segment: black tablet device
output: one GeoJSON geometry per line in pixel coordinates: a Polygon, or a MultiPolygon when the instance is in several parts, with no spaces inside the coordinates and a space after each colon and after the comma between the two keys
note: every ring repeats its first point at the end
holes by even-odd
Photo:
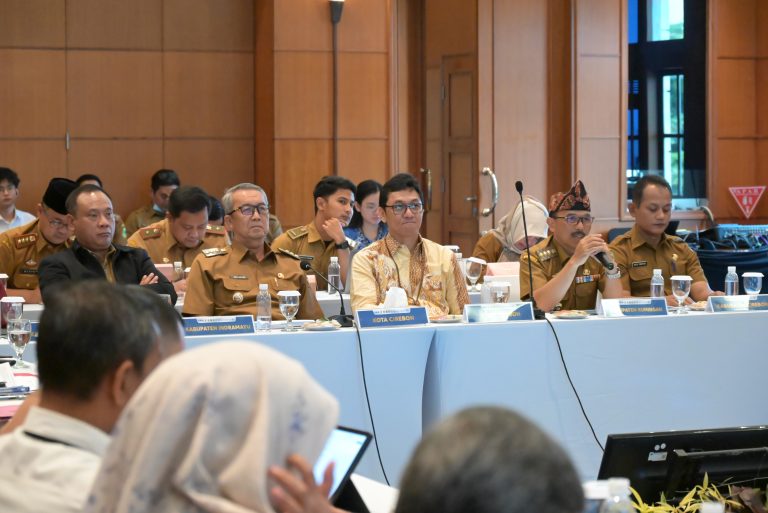
{"type": "Polygon", "coordinates": [[[340,426],[333,430],[314,467],[315,481],[322,482],[324,472],[330,462],[334,462],[333,483],[329,495],[332,502],[336,499],[343,487],[350,477],[363,455],[372,438],[370,433],[340,426]]]}

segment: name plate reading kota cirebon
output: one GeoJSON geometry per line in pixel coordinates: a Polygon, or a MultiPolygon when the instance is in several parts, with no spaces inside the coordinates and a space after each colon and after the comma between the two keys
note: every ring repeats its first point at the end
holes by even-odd
{"type": "Polygon", "coordinates": [[[252,315],[239,315],[236,316],[196,317],[188,317],[184,318],[184,322],[185,336],[193,337],[196,336],[229,335],[251,334],[255,333],[254,321],[252,315]]]}
{"type": "Polygon", "coordinates": [[[361,328],[373,328],[390,327],[410,325],[419,325],[428,324],[429,321],[426,308],[419,306],[410,306],[412,307],[398,308],[365,309],[357,310],[356,315],[358,326],[361,328]]]}
{"type": "Polygon", "coordinates": [[[465,305],[464,310],[464,321],[470,323],[479,323],[477,322],[491,323],[528,320],[533,320],[533,310],[530,302],[512,302],[510,303],[476,304],[465,305]]]}
{"type": "Polygon", "coordinates": [[[768,294],[761,294],[753,296],[748,295],[728,296],[710,296],[708,299],[707,311],[716,313],[729,312],[760,311],[768,310],[768,294]]]}
{"type": "Polygon", "coordinates": [[[625,298],[621,299],[605,299],[601,300],[601,306],[602,314],[607,317],[657,316],[666,316],[668,312],[665,298],[625,298]]]}

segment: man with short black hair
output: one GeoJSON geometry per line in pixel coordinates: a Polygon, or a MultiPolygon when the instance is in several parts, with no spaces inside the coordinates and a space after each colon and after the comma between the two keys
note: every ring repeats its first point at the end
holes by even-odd
{"type": "MultiPolygon", "coordinates": [[[[125,245],[127,243],[128,235],[124,222],[120,215],[114,212],[115,222],[115,230],[113,238],[113,244],[125,245]]],[[[79,176],[75,181],[78,186],[86,184],[92,184],[104,189],[103,183],[99,176],[91,173],[87,173],[79,176]]]]}
{"type": "Polygon", "coordinates": [[[665,282],[664,292],[668,305],[675,306],[679,303],[672,294],[670,278],[674,275],[689,275],[693,280],[689,296],[685,302],[704,301],[711,295],[723,295],[723,292],[711,290],[696,253],[680,237],[668,235],[666,229],[671,219],[672,207],[672,191],[670,185],[661,175],[646,175],[637,182],[632,191],[632,202],[629,206],[629,212],[635,219],[635,224],[631,230],[615,239],[610,245],[622,275],[621,282],[626,295],[645,297],[650,296],[650,281],[655,268],[661,269],[665,282]]]}
{"type": "Polygon", "coordinates": [[[74,227],[75,241],[70,248],[45,258],[40,265],[40,285],[44,302],[49,287],[62,281],[97,279],[126,284],[135,284],[145,286],[160,294],[169,294],[174,305],[177,297],[175,290],[167,278],[158,271],[144,250],[112,244],[114,228],[114,218],[111,199],[107,193],[95,185],[83,185],[74,190],[68,197],[66,203],[68,218],[74,227]]]}
{"type": "MultiPolygon", "coordinates": [[[[317,183],[313,192],[315,216],[313,221],[306,225],[289,230],[276,238],[271,247],[276,251],[281,248],[286,249],[298,255],[308,255],[313,257],[311,264],[313,268],[326,275],[331,256],[337,256],[340,267],[342,283],[346,283],[351,251],[350,240],[346,238],[343,229],[351,221],[356,191],[356,185],[347,179],[337,176],[325,176],[317,183]]],[[[307,274],[315,274],[312,270],[307,274]]]]}
{"type": "MultiPolygon", "coordinates": [[[[148,253],[150,258],[155,264],[181,262],[183,268],[189,267],[197,256],[208,249],[228,247],[226,233],[223,226],[209,226],[210,196],[199,187],[183,186],[174,190],[171,194],[165,219],[141,229],[128,238],[128,246],[143,249],[148,253]]],[[[186,280],[182,278],[173,283],[177,292],[184,292],[186,288],[186,280]]]]}
{"type": "Polygon", "coordinates": [[[139,287],[114,286],[105,282],[62,283],[50,294],[40,321],[37,346],[38,370],[42,390],[39,406],[32,406],[22,424],[12,433],[0,436],[1,463],[0,468],[0,502],[5,510],[20,513],[46,511],[71,512],[82,511],[119,414],[143,380],[162,360],[183,349],[183,334],[179,317],[172,307],[155,294],[139,287]]]}
{"type": "Polygon", "coordinates": [[[38,274],[41,260],[45,257],[68,248],[71,234],[71,225],[68,218],[65,205],[67,196],[76,188],[75,182],[65,178],[53,178],[49,183],[41,202],[37,206],[38,218],[27,224],[7,231],[0,235],[0,272],[8,275],[6,288],[9,295],[23,297],[27,303],[42,303],[38,274]]]}
{"type": "Polygon", "coordinates": [[[388,235],[357,253],[353,259],[350,300],[353,309],[372,308],[383,304],[388,290],[392,287],[404,289],[410,305],[426,306],[429,318],[437,318],[450,314],[461,314],[465,305],[470,302],[465,280],[458,266],[455,255],[450,249],[422,237],[419,233],[423,217],[423,196],[418,182],[409,174],[401,173],[393,177],[383,185],[379,200],[389,231],[388,235]]]}
{"type": "Polygon", "coordinates": [[[0,167],[0,233],[4,232],[12,228],[23,226],[33,221],[35,217],[29,213],[16,208],[16,202],[19,196],[19,190],[20,180],[18,176],[12,169],[5,167],[0,167]]]}
{"type": "Polygon", "coordinates": [[[180,186],[180,181],[176,172],[169,169],[160,169],[151,176],[151,191],[152,205],[147,205],[136,210],[130,213],[125,221],[126,230],[129,237],[139,229],[164,219],[170,198],[171,193],[180,186]]]}

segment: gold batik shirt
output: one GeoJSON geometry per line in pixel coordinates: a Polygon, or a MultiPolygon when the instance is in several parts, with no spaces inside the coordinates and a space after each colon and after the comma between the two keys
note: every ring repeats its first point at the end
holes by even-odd
{"type": "Polygon", "coordinates": [[[421,238],[412,254],[407,247],[389,235],[373,243],[355,255],[352,262],[351,303],[353,310],[375,307],[384,303],[387,290],[391,287],[399,287],[404,289],[409,299],[409,304],[425,306],[431,319],[448,314],[462,314],[464,305],[470,302],[465,282],[454,255],[449,249],[427,239],[421,238]]]}
{"type": "MultiPolygon", "coordinates": [[[[567,310],[587,310],[595,308],[596,304],[597,290],[603,292],[606,280],[604,268],[599,262],[592,258],[588,258],[586,262],[578,267],[573,280],[560,302],[560,308],[567,310]]],[[[541,288],[551,279],[564,268],[570,257],[551,235],[530,248],[531,264],[534,290],[541,288]]],[[[523,251],[520,260],[520,296],[524,301],[530,297],[530,290],[527,252],[523,251]]]]}

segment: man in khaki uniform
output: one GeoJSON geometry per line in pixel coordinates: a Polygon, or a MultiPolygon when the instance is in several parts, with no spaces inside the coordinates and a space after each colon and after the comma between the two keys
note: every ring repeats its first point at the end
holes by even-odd
{"type": "MultiPolygon", "coordinates": [[[[350,262],[351,246],[343,231],[352,218],[356,187],[352,182],[342,177],[334,176],[326,176],[316,185],[313,194],[315,205],[315,218],[309,224],[289,230],[276,238],[272,245],[273,249],[286,249],[298,255],[308,255],[314,257],[310,264],[318,271],[326,275],[331,256],[338,256],[342,281],[345,285],[350,262]]],[[[307,274],[315,274],[312,270],[307,274]]]]}
{"type": "Polygon", "coordinates": [[[259,284],[267,284],[271,299],[272,317],[277,320],[284,319],[279,309],[278,290],[297,290],[301,293],[300,307],[296,318],[311,319],[323,318],[323,313],[297,261],[272,249],[266,242],[269,221],[268,200],[263,189],[253,184],[245,183],[230,188],[224,195],[222,201],[225,211],[225,228],[233,234],[232,248],[216,248],[206,249],[193,261],[183,308],[184,315],[200,316],[250,314],[256,316],[259,284]]]}
{"type": "Polygon", "coordinates": [[[164,219],[171,193],[180,186],[180,181],[175,171],[167,169],[162,169],[154,173],[151,179],[151,191],[152,205],[148,205],[140,208],[130,213],[125,221],[125,229],[129,237],[139,229],[164,219]]]}
{"type": "MultiPolygon", "coordinates": [[[[622,297],[621,274],[616,266],[608,272],[594,257],[602,251],[608,259],[613,260],[607,245],[599,234],[589,235],[593,220],[589,198],[583,185],[579,179],[567,193],[557,193],[550,198],[548,225],[551,234],[544,240],[530,248],[535,302],[543,311],[551,311],[557,308],[582,310],[595,308],[598,288],[606,299],[622,297]]],[[[521,298],[526,299],[530,296],[528,254],[523,251],[520,262],[520,280],[521,298]]]]}
{"type": "Polygon", "coordinates": [[[668,305],[675,307],[678,303],[672,294],[670,277],[674,275],[688,275],[693,279],[689,297],[686,302],[704,301],[711,295],[723,295],[723,292],[711,290],[695,252],[680,238],[664,233],[671,218],[672,202],[671,187],[662,176],[648,175],[639,180],[632,190],[632,202],[629,207],[630,213],[635,219],[635,224],[631,230],[614,240],[610,246],[622,275],[621,281],[625,294],[647,298],[650,294],[650,281],[655,268],[661,269],[665,282],[665,293],[668,305]]]}
{"type": "Polygon", "coordinates": [[[69,247],[69,239],[72,233],[65,206],[67,195],[77,187],[76,183],[65,178],[53,178],[49,183],[41,202],[37,207],[38,218],[30,223],[10,230],[0,234],[0,272],[8,274],[7,291],[9,295],[24,297],[27,303],[42,303],[38,279],[38,267],[42,258],[69,247]]]}
{"type": "MultiPolygon", "coordinates": [[[[223,226],[210,226],[208,222],[209,196],[205,191],[197,187],[183,186],[171,192],[166,219],[139,230],[128,239],[128,246],[144,249],[155,264],[182,262],[182,268],[190,267],[193,261],[204,249],[226,247],[227,243],[226,231],[223,226]]],[[[185,292],[187,283],[185,279],[180,279],[173,284],[177,292],[185,292]]]]}

